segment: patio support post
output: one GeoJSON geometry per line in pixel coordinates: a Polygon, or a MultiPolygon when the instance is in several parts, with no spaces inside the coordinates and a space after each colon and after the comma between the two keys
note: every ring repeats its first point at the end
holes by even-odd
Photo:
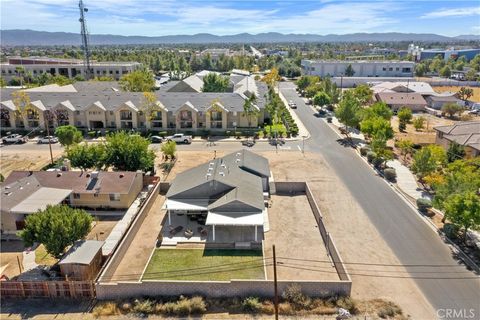
{"type": "Polygon", "coordinates": [[[168,210],[168,220],[170,226],[171,224],[171,217],[170,210],[168,210]]]}
{"type": "Polygon", "coordinates": [[[212,225],[213,235],[213,241],[215,241],[215,225],[212,225]]]}
{"type": "Polygon", "coordinates": [[[257,225],[255,225],[255,242],[257,242],[257,225]]]}

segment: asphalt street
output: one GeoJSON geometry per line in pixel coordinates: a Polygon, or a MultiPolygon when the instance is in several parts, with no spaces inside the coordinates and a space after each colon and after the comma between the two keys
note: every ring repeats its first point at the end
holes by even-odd
{"type": "MultiPolygon", "coordinates": [[[[469,271],[454,258],[451,251],[436,232],[429,227],[415,211],[359,157],[354,150],[341,144],[337,135],[323,119],[315,117],[312,109],[297,95],[294,84],[290,82],[281,82],[279,88],[287,100],[292,100],[298,105],[296,112],[310,133],[312,138],[306,141],[306,150],[320,153],[343,182],[361,206],[399,260],[407,269],[425,296],[436,310],[443,309],[451,309],[469,311],[474,308],[475,319],[480,319],[480,281],[477,275],[469,271]]],[[[469,315],[468,312],[456,317],[449,317],[462,319],[469,315]]],[[[442,310],[439,315],[447,315],[442,310]]]]}

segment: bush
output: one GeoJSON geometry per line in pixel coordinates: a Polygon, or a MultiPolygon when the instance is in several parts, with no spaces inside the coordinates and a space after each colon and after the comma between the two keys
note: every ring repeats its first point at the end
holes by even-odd
{"type": "Polygon", "coordinates": [[[107,316],[118,315],[119,311],[117,305],[113,302],[100,302],[100,303],[96,305],[92,312],[95,317],[107,316]]]}
{"type": "Polygon", "coordinates": [[[267,300],[263,302],[261,311],[263,314],[272,315],[274,314],[275,310],[275,308],[273,302],[267,300]]]}
{"type": "Polygon", "coordinates": [[[311,303],[311,299],[302,293],[301,288],[301,286],[297,284],[293,284],[288,286],[282,294],[282,297],[289,302],[293,304],[297,307],[304,308],[304,309],[309,307],[311,303]]]}
{"type": "Polygon", "coordinates": [[[395,181],[397,175],[396,174],[396,170],[393,168],[388,168],[384,170],[384,172],[385,178],[389,181],[395,181]]]}
{"type": "Polygon", "coordinates": [[[402,310],[395,304],[392,302],[388,302],[378,310],[377,315],[381,318],[385,319],[388,318],[392,318],[396,316],[398,313],[398,315],[402,314],[402,310]]]}
{"type": "Polygon", "coordinates": [[[428,209],[432,207],[432,204],[430,200],[429,199],[419,198],[416,201],[417,206],[419,211],[423,213],[426,213],[428,209]]]}
{"type": "Polygon", "coordinates": [[[127,301],[120,303],[119,306],[120,310],[125,313],[127,313],[131,312],[133,307],[132,303],[131,303],[127,301]]]}
{"type": "Polygon", "coordinates": [[[162,308],[160,308],[162,313],[169,315],[173,315],[176,313],[177,307],[176,309],[177,305],[175,302],[168,302],[163,304],[162,308]]]}
{"type": "Polygon", "coordinates": [[[175,311],[174,311],[176,315],[181,316],[185,316],[190,314],[190,301],[187,299],[180,299],[176,304],[175,311]]]}
{"type": "Polygon", "coordinates": [[[291,304],[287,302],[284,302],[279,304],[279,314],[286,315],[293,315],[294,313],[294,311],[291,304]]]}
{"type": "Polygon", "coordinates": [[[446,236],[451,239],[454,240],[458,238],[459,228],[458,226],[450,223],[445,223],[442,229],[446,236]]]}
{"type": "Polygon", "coordinates": [[[334,119],[332,117],[328,117],[326,118],[328,123],[332,123],[332,119],[334,119]]]}
{"type": "Polygon", "coordinates": [[[360,153],[362,156],[366,156],[369,151],[371,151],[370,147],[366,146],[364,146],[360,148],[360,153]]]}
{"type": "Polygon", "coordinates": [[[96,137],[97,132],[95,131],[88,131],[88,134],[87,132],[88,137],[92,139],[96,137]]]}
{"type": "Polygon", "coordinates": [[[143,300],[136,299],[134,302],[134,304],[132,310],[137,313],[148,314],[153,312],[154,310],[155,303],[152,301],[147,299],[143,300]]]}
{"type": "Polygon", "coordinates": [[[380,157],[375,157],[372,162],[373,165],[377,168],[379,168],[384,162],[384,158],[380,157]]]}
{"type": "Polygon", "coordinates": [[[261,310],[262,309],[262,305],[257,297],[246,297],[242,302],[242,310],[246,312],[250,312],[255,313],[261,310]]]}
{"type": "Polygon", "coordinates": [[[340,297],[336,302],[336,306],[340,308],[342,308],[348,310],[351,314],[355,314],[359,311],[356,303],[352,298],[348,297],[340,297]]]}
{"type": "Polygon", "coordinates": [[[377,154],[376,153],[372,151],[368,151],[366,155],[367,157],[368,162],[371,163],[377,158],[377,154]]]}
{"type": "Polygon", "coordinates": [[[157,133],[159,134],[158,135],[162,137],[164,137],[168,135],[167,131],[161,131],[157,133]]]}
{"type": "Polygon", "coordinates": [[[190,305],[190,313],[193,314],[200,314],[205,313],[207,309],[206,306],[205,302],[203,298],[199,296],[196,296],[189,299],[190,305]]]}

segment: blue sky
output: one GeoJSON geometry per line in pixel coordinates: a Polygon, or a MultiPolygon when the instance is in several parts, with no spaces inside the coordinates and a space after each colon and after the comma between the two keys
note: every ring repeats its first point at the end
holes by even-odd
{"type": "MultiPolygon", "coordinates": [[[[340,34],[359,32],[393,32],[434,33],[451,36],[463,34],[480,34],[480,1],[460,1],[456,0],[442,1],[419,0],[415,1],[355,1],[316,0],[300,1],[286,0],[232,1],[173,0],[83,0],[89,9],[87,20],[90,33],[98,34],[143,35],[150,36],[205,33],[209,33],[222,35],[246,32],[250,33],[273,32],[291,33],[340,34]]],[[[47,31],[79,32],[78,11],[78,0],[1,0],[1,29],[29,29],[47,31]]]]}

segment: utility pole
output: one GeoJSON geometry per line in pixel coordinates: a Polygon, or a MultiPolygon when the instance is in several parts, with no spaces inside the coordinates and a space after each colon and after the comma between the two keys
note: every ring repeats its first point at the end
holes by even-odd
{"type": "Polygon", "coordinates": [[[51,141],[49,125],[49,120],[47,120],[46,128],[48,140],[50,155],[51,160],[51,164],[54,164],[54,162],[52,150],[51,141]]]}
{"type": "Polygon", "coordinates": [[[79,20],[81,24],[81,28],[82,46],[84,56],[85,78],[85,80],[89,80],[92,74],[92,72],[90,62],[90,52],[88,34],[87,26],[86,25],[85,12],[88,12],[88,8],[85,7],[82,0],[80,0],[79,3],[80,16],[79,20]]]}
{"type": "Polygon", "coordinates": [[[273,259],[274,279],[274,302],[275,316],[275,320],[278,320],[278,294],[277,275],[277,271],[276,256],[275,245],[272,246],[273,250],[273,259]]]}

